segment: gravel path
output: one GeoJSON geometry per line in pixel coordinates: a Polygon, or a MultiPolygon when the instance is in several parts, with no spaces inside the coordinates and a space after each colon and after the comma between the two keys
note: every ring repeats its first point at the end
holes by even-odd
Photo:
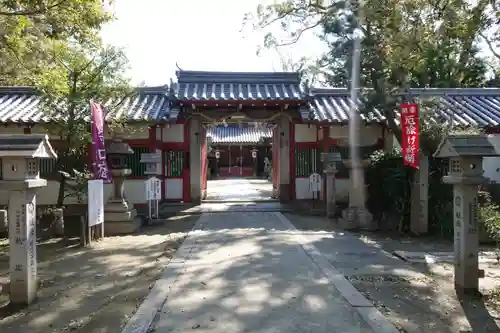
{"type": "MultiPolygon", "coordinates": [[[[0,295],[0,333],[51,333],[68,331],[86,333],[117,333],[135,312],[138,306],[146,296],[163,269],[200,216],[179,216],[167,220],[161,225],[147,228],[137,234],[117,237],[108,237],[104,240],[93,244],[89,249],[62,246],[62,240],[53,240],[38,245],[39,274],[41,285],[37,302],[20,312],[12,314],[6,312],[5,305],[9,299],[5,292],[0,295]]],[[[8,284],[8,248],[6,240],[0,240],[0,285],[8,284]]]]}

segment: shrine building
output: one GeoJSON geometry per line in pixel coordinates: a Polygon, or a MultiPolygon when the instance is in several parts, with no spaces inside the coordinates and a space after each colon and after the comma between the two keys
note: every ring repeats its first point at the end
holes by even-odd
{"type": "MultiPolygon", "coordinates": [[[[291,72],[254,73],[230,72],[178,71],[173,82],[166,86],[137,88],[134,95],[129,97],[116,109],[106,112],[106,120],[125,119],[128,125],[121,137],[128,143],[135,153],[128,158],[132,173],[125,183],[125,195],[132,204],[145,204],[144,181],[147,177],[144,173],[146,167],[139,163],[141,154],[147,152],[161,152],[162,201],[199,203],[207,194],[207,179],[217,177],[262,177],[264,157],[268,157],[272,164],[273,195],[283,202],[311,198],[308,179],[311,173],[322,171],[320,152],[339,152],[345,162],[349,160],[348,137],[349,90],[343,88],[321,89],[302,87],[299,73],[291,72]]],[[[500,127],[500,89],[477,88],[473,89],[414,89],[402,95],[402,103],[410,94],[413,101],[430,98],[438,101],[433,117],[436,121],[444,123],[451,121],[458,126],[481,126],[491,133],[497,132],[500,127]]],[[[28,87],[0,87],[0,134],[46,133],[52,121],[41,108],[41,98],[35,89],[28,87]]],[[[360,141],[362,155],[365,159],[376,149],[390,150],[394,147],[393,136],[388,130],[385,118],[376,110],[361,113],[360,141]]],[[[40,205],[56,204],[59,177],[53,159],[40,164],[41,177],[48,179],[48,186],[40,190],[37,200],[40,205]]],[[[337,200],[347,200],[350,186],[348,163],[338,163],[337,182],[337,200]]],[[[486,175],[497,176],[498,158],[485,159],[486,175]]],[[[49,133],[55,151],[63,144],[58,137],[49,133]]],[[[8,202],[7,192],[0,189],[0,206],[8,202]]],[[[105,197],[109,196],[112,186],[105,184],[105,197]]],[[[89,163],[83,157],[74,165],[89,163]]],[[[105,107],[111,105],[114,101],[102,101],[105,107]]]]}

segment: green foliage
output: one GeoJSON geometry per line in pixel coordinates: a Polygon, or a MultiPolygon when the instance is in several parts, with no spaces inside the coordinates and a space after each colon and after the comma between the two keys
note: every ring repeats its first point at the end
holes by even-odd
{"type": "MultiPolygon", "coordinates": [[[[400,129],[395,118],[398,105],[408,97],[402,94],[402,90],[408,87],[458,87],[481,86],[487,83],[488,63],[478,55],[478,39],[491,25],[491,19],[495,17],[490,11],[490,0],[479,0],[473,4],[465,0],[449,2],[444,6],[433,1],[423,0],[364,0],[362,9],[344,0],[321,1],[283,0],[266,6],[259,6],[255,15],[247,15],[245,21],[253,23],[255,28],[268,29],[274,25],[279,25],[286,38],[280,38],[280,34],[268,33],[263,43],[266,48],[276,48],[295,43],[307,30],[322,30],[320,36],[328,46],[328,52],[319,59],[315,70],[320,70],[328,86],[345,87],[350,86],[354,35],[362,35],[362,46],[360,70],[360,86],[371,88],[363,92],[366,111],[377,109],[387,118],[390,129],[400,140],[400,129]]],[[[433,148],[424,141],[423,149],[433,148]]],[[[430,106],[429,111],[436,110],[430,106]]],[[[426,153],[433,154],[432,149],[426,153]]]]}
{"type": "Polygon", "coordinates": [[[18,1],[0,0],[0,85],[31,85],[30,79],[33,74],[42,74],[53,62],[53,48],[60,44],[69,45],[85,45],[99,40],[99,33],[103,25],[114,18],[105,8],[109,1],[95,0],[22,0],[18,1]]]}
{"type": "Polygon", "coordinates": [[[367,203],[367,207],[377,220],[395,222],[399,225],[405,224],[409,216],[411,189],[410,175],[412,171],[411,169],[403,166],[403,162],[400,150],[394,150],[390,152],[385,152],[380,150],[373,153],[370,158],[370,163],[365,172],[365,178],[367,185],[368,198],[367,203]]]}
{"type": "MultiPolygon", "coordinates": [[[[368,196],[367,207],[377,220],[381,221],[383,229],[394,229],[394,223],[398,230],[404,232],[409,231],[410,219],[412,180],[414,170],[403,165],[403,161],[400,150],[394,150],[390,152],[376,151],[370,158],[370,164],[366,171],[366,182],[368,186],[368,196]]],[[[446,237],[452,237],[453,233],[453,200],[452,187],[442,183],[441,179],[446,172],[447,166],[445,161],[437,159],[429,158],[429,218],[430,232],[446,237]]]]}
{"type": "MultiPolygon", "coordinates": [[[[479,232],[481,232],[484,226],[489,237],[497,243],[497,245],[500,244],[500,207],[492,200],[492,196],[488,188],[482,188],[479,192],[479,223],[480,225],[479,232]]],[[[493,186],[498,185],[492,184],[493,186]]]]}

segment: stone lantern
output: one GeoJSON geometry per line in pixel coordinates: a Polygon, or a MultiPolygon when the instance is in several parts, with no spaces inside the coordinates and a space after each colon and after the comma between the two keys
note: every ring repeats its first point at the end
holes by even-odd
{"type": "Polygon", "coordinates": [[[257,175],[258,166],[257,164],[258,150],[255,148],[254,147],[251,151],[251,154],[253,162],[253,176],[256,177],[257,175]]]}
{"type": "Polygon", "coordinates": [[[36,219],[36,189],[47,186],[47,180],[39,178],[39,158],[56,158],[57,156],[51,146],[47,135],[0,135],[0,154],[2,169],[2,180],[0,180],[0,187],[9,191],[8,212],[10,254],[10,281],[9,290],[11,303],[17,305],[26,305],[32,303],[36,297],[37,291],[36,219]]]}
{"type": "Polygon", "coordinates": [[[433,157],[440,158],[449,158],[449,174],[443,177],[443,182],[453,185],[454,244],[455,286],[456,290],[462,292],[478,292],[478,280],[481,275],[478,265],[478,185],[486,183],[487,179],[483,177],[482,158],[490,156],[500,156],[500,149],[488,136],[472,135],[462,135],[460,136],[450,136],[440,144],[433,157]]]}
{"type": "Polygon", "coordinates": [[[326,204],[326,213],[327,217],[333,217],[335,213],[335,207],[336,203],[335,196],[335,174],[337,170],[336,163],[342,161],[341,153],[331,152],[333,153],[321,153],[321,160],[323,164],[324,174],[325,172],[326,192],[325,198],[326,204]]]}
{"type": "Polygon", "coordinates": [[[128,144],[120,139],[115,138],[107,148],[107,158],[113,178],[114,187],[112,197],[105,205],[105,214],[104,218],[105,222],[105,234],[110,235],[125,234],[135,232],[141,226],[141,222],[137,215],[137,211],[127,201],[124,194],[124,181],[127,176],[131,174],[130,166],[128,164],[128,157],[134,153],[128,144]]]}
{"type": "Polygon", "coordinates": [[[215,168],[216,168],[215,172],[217,179],[220,175],[219,161],[220,159],[220,151],[217,147],[215,151],[216,164],[215,168]]]}

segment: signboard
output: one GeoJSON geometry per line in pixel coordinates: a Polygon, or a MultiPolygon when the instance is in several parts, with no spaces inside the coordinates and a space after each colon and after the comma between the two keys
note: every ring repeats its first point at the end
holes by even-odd
{"type": "Polygon", "coordinates": [[[322,180],[321,175],[320,175],[317,173],[312,173],[309,177],[309,187],[311,192],[320,192],[321,188],[321,184],[322,180]]]}
{"type": "Polygon", "coordinates": [[[96,103],[91,103],[91,133],[92,141],[91,145],[92,163],[92,171],[95,178],[103,180],[106,183],[112,183],[111,173],[108,167],[104,138],[104,116],[102,106],[96,103]]]}
{"type": "Polygon", "coordinates": [[[215,156],[218,160],[220,157],[220,152],[218,151],[215,152],[215,156]]]}
{"type": "Polygon", "coordinates": [[[103,182],[102,178],[95,180],[89,180],[88,183],[88,226],[91,227],[100,224],[104,222],[104,205],[103,182]]]}
{"type": "Polygon", "coordinates": [[[252,158],[255,158],[253,159],[257,158],[257,151],[252,151],[252,158]]]}
{"type": "Polygon", "coordinates": [[[401,111],[402,145],[402,152],[404,163],[404,165],[419,169],[419,117],[418,104],[401,104],[401,111]]]}
{"type": "Polygon", "coordinates": [[[153,177],[148,179],[145,183],[146,187],[146,199],[149,200],[161,200],[161,180],[155,177],[153,177]]]}

